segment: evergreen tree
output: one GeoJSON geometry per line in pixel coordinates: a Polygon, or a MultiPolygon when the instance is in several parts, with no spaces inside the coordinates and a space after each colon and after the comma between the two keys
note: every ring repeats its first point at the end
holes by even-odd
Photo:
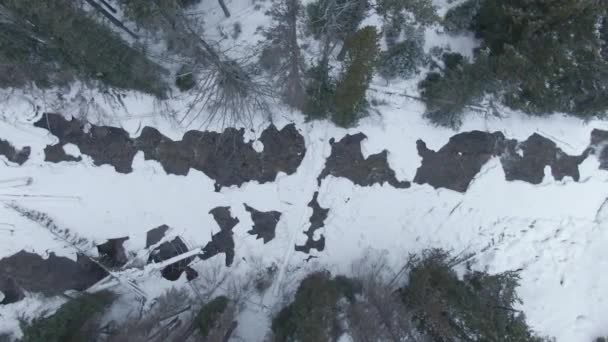
{"type": "MultiPolygon", "coordinates": [[[[508,0],[499,2],[487,0],[469,0],[470,2],[454,9],[445,17],[451,17],[452,22],[462,21],[461,25],[471,17],[470,28],[483,43],[475,52],[475,59],[459,70],[430,75],[420,86],[428,106],[427,116],[434,117],[433,112],[438,113],[432,102],[434,96],[446,98],[459,97],[447,111],[449,103],[445,104],[441,111],[458,118],[465,104],[475,103],[485,93],[492,94],[509,107],[533,114],[563,112],[585,117],[604,115],[608,109],[608,62],[603,56],[606,50],[606,41],[602,37],[603,24],[608,14],[608,0],[508,0]],[[449,92],[461,92],[460,88],[454,87],[454,80],[463,81],[462,86],[474,89],[461,95],[453,95],[449,92]]],[[[457,120],[434,120],[439,123],[459,122],[457,120]]]]}
{"type": "Polygon", "coordinates": [[[373,75],[373,72],[378,54],[378,34],[375,27],[369,26],[361,29],[347,42],[348,48],[347,58],[345,61],[345,70],[336,86],[335,103],[335,112],[331,119],[339,126],[347,127],[354,124],[365,109],[367,104],[366,97],[366,92],[373,75]]]}

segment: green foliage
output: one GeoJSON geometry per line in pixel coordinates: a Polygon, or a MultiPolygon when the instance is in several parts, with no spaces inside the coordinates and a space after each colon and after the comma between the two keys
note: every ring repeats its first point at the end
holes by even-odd
{"type": "Polygon", "coordinates": [[[183,92],[190,90],[196,86],[196,82],[194,74],[191,68],[185,65],[183,65],[176,74],[176,78],[175,83],[179,90],[183,92]]]}
{"type": "Polygon", "coordinates": [[[302,281],[298,289],[293,302],[281,310],[272,322],[272,330],[274,334],[274,341],[281,342],[286,341],[319,342],[333,341],[342,334],[338,322],[339,302],[343,297],[352,301],[358,291],[358,286],[354,281],[345,277],[332,278],[329,272],[317,272],[309,275],[302,281]]]}
{"type": "Polygon", "coordinates": [[[543,338],[535,337],[527,325],[523,314],[512,307],[520,301],[516,293],[519,278],[516,272],[507,272],[495,275],[478,272],[468,272],[461,281],[451,267],[455,260],[451,259],[448,253],[440,250],[430,250],[417,257],[413,257],[409,263],[409,282],[401,291],[402,300],[413,312],[414,317],[422,329],[438,341],[513,341],[530,342],[543,341],[543,338]]]}
{"type": "Polygon", "coordinates": [[[164,20],[163,17],[166,13],[172,13],[180,8],[191,6],[200,2],[200,0],[119,0],[119,2],[124,11],[125,16],[133,20],[141,27],[154,31],[160,30],[161,25],[158,24],[164,20]]]}
{"type": "Polygon", "coordinates": [[[454,34],[464,33],[466,31],[470,31],[473,23],[473,20],[477,13],[481,5],[482,0],[470,0],[465,2],[461,5],[454,8],[447,12],[443,20],[443,23],[447,31],[454,34]]]}
{"type": "Polygon", "coordinates": [[[439,20],[435,7],[430,0],[377,0],[376,9],[378,13],[396,23],[405,23],[406,19],[406,12],[411,13],[414,17],[416,22],[421,25],[429,25],[439,20]]]}
{"type": "Polygon", "coordinates": [[[51,51],[42,43],[27,34],[13,25],[7,24],[0,24],[0,87],[22,87],[32,82],[42,88],[46,88],[53,84],[58,84],[63,85],[71,79],[71,75],[67,73],[61,75],[58,68],[52,62],[52,58],[51,51]]]}
{"type": "Polygon", "coordinates": [[[85,294],[62,305],[53,315],[46,317],[33,319],[31,323],[23,322],[21,327],[23,334],[22,342],[54,342],[87,341],[83,336],[83,327],[93,319],[104,311],[114,301],[115,297],[111,292],[100,292],[95,294],[85,294]]]}
{"type": "Polygon", "coordinates": [[[387,79],[391,79],[397,77],[407,78],[412,76],[416,72],[418,68],[425,60],[424,41],[422,35],[417,33],[417,34],[407,37],[404,41],[397,43],[389,44],[388,50],[381,53],[379,58],[378,67],[378,71],[381,76],[387,79]]]}
{"type": "Polygon", "coordinates": [[[432,71],[418,85],[421,95],[427,106],[425,116],[438,125],[453,127],[458,127],[461,123],[461,114],[467,105],[481,100],[486,91],[490,92],[492,88],[488,63],[482,64],[480,59],[477,64],[472,64],[463,56],[457,53],[445,53],[442,57],[443,66],[437,71],[432,71]]]}
{"type": "MultiPolygon", "coordinates": [[[[20,20],[14,25],[13,30],[22,32],[15,44],[22,44],[14,52],[1,51],[5,58],[17,64],[15,70],[42,70],[54,74],[49,76],[36,76],[34,72],[30,72],[28,81],[35,82],[40,86],[50,86],[53,80],[62,78],[61,73],[70,72],[85,80],[98,80],[109,86],[126,89],[134,89],[162,97],[167,89],[161,77],[163,70],[140,53],[130,47],[117,35],[108,28],[92,18],[74,2],[69,0],[44,1],[30,0],[0,0],[1,4],[20,20]],[[30,55],[21,61],[16,60],[17,55],[30,55]]],[[[6,39],[0,38],[3,47],[7,47],[6,39]]]]}
{"type": "Polygon", "coordinates": [[[195,321],[195,325],[202,337],[206,338],[220,317],[224,312],[228,306],[229,302],[228,298],[224,296],[218,296],[203,306],[196,317],[195,321]]]}
{"type": "MultiPolygon", "coordinates": [[[[604,115],[608,109],[608,61],[601,56],[606,54],[606,40],[601,37],[608,12],[605,3],[591,0],[572,1],[568,0],[511,0],[498,2],[486,0],[472,0],[453,9],[446,15],[453,30],[462,29],[467,23],[469,16],[474,12],[469,26],[483,42],[471,64],[456,73],[445,74],[438,78],[432,74],[434,90],[426,93],[436,96],[441,95],[442,91],[449,91],[455,80],[462,82],[474,82],[476,91],[464,92],[455,105],[456,109],[463,108],[461,101],[470,104],[478,100],[481,90],[494,95],[511,108],[538,115],[555,112],[564,112],[587,118],[604,115]],[[484,70],[484,76],[478,70],[484,70]]],[[[433,116],[433,104],[426,115],[433,116]]],[[[419,85],[424,89],[430,88],[428,83],[419,85]]],[[[460,111],[453,111],[454,116],[459,117],[460,111]]],[[[448,123],[454,120],[443,120],[448,123]]]]}
{"type": "Polygon", "coordinates": [[[366,95],[373,73],[378,54],[378,34],[373,26],[368,26],[358,30],[347,43],[348,49],[347,59],[345,61],[345,70],[336,86],[335,101],[335,111],[331,119],[339,126],[347,127],[353,125],[367,106],[366,95]]]}

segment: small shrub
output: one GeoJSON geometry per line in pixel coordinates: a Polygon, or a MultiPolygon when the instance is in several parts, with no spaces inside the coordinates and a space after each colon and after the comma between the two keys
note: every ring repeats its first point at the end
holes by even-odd
{"type": "Polygon", "coordinates": [[[110,292],[100,292],[95,294],[85,294],[62,305],[53,315],[41,318],[37,318],[28,323],[23,321],[21,327],[23,334],[22,342],[61,342],[77,340],[82,340],[82,334],[87,333],[82,331],[84,326],[110,306],[116,297],[110,292]]]}
{"type": "Polygon", "coordinates": [[[254,286],[256,290],[260,294],[266,291],[272,284],[276,276],[278,269],[278,267],[275,263],[271,266],[267,267],[259,272],[256,276],[254,282],[254,286]]]}
{"type": "Polygon", "coordinates": [[[196,82],[195,78],[194,73],[188,66],[184,65],[179,70],[176,75],[175,85],[178,87],[180,91],[185,92],[195,87],[196,86],[196,82]]]}
{"type": "Polygon", "coordinates": [[[213,329],[215,325],[229,305],[229,299],[224,296],[218,296],[202,307],[197,315],[195,319],[195,324],[196,328],[203,338],[206,338],[213,329]]]}
{"type": "Polygon", "coordinates": [[[232,39],[236,39],[241,35],[242,31],[242,26],[240,22],[235,22],[233,25],[232,36],[231,34],[232,39]]]}
{"type": "Polygon", "coordinates": [[[440,71],[431,71],[418,85],[421,95],[427,106],[425,116],[435,124],[454,128],[460,126],[463,110],[467,105],[476,103],[481,100],[486,91],[491,92],[488,65],[484,65],[480,62],[472,64],[463,56],[457,53],[444,53],[442,60],[443,65],[440,71]]]}

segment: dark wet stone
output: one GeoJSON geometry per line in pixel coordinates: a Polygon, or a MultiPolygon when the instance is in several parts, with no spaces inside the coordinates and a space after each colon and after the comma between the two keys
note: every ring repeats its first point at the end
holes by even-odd
{"type": "Polygon", "coordinates": [[[162,240],[164,238],[165,234],[169,229],[170,228],[166,225],[162,225],[160,226],[152,229],[147,232],[146,241],[146,248],[148,248],[156,244],[162,240]]]}
{"type": "MultiPolygon", "coordinates": [[[[152,251],[147,262],[149,263],[153,262],[158,263],[169,259],[187,252],[189,251],[186,245],[180,237],[176,237],[171,241],[162,242],[162,244],[152,251]]],[[[190,257],[169,265],[162,269],[161,273],[164,278],[171,281],[176,281],[182,274],[186,270],[188,265],[193,261],[194,257],[190,257]]]]}
{"type": "Polygon", "coordinates": [[[100,262],[108,267],[121,267],[125,265],[128,260],[126,252],[123,245],[125,241],[129,239],[129,237],[110,239],[106,242],[102,244],[97,246],[98,252],[100,256],[100,262]]]}
{"type": "Polygon", "coordinates": [[[445,188],[461,192],[465,192],[474,178],[488,160],[502,152],[505,139],[501,132],[491,133],[473,131],[455,135],[450,138],[449,142],[436,152],[427,148],[425,142],[421,140],[417,141],[418,154],[422,157],[422,162],[416,173],[414,182],[420,184],[429,184],[435,188],[445,188]]]}
{"type": "Polygon", "coordinates": [[[263,143],[264,147],[261,160],[261,166],[263,173],[260,183],[274,181],[278,172],[283,172],[289,175],[295,172],[303,159],[306,151],[305,140],[293,124],[289,124],[279,131],[273,124],[263,131],[259,139],[263,143]]]}
{"type": "Polygon", "coordinates": [[[185,271],[187,279],[187,281],[191,281],[197,278],[199,274],[198,273],[198,272],[191,268],[192,267],[188,267],[190,266],[186,267],[185,271]]]}
{"type": "Polygon", "coordinates": [[[59,257],[52,253],[45,259],[38,255],[24,251],[21,251],[13,255],[0,260],[0,278],[10,277],[15,281],[19,288],[28,291],[41,293],[47,296],[53,296],[62,294],[68,290],[73,290],[82,291],[88,288],[107,276],[106,271],[92,261],[86,256],[79,254],[76,261],[63,257],[59,257]]]}
{"type": "Polygon", "coordinates": [[[235,254],[235,243],[233,238],[233,234],[232,230],[222,230],[212,236],[212,240],[203,248],[203,251],[200,257],[202,260],[206,260],[218,254],[223,253],[225,254],[225,262],[226,266],[231,266],[234,260],[235,254]]]}
{"type": "Polygon", "coordinates": [[[501,157],[501,161],[506,179],[510,181],[516,180],[520,180],[535,184],[541,183],[544,177],[544,167],[550,166],[553,177],[557,180],[561,180],[566,176],[570,176],[577,182],[580,178],[578,165],[583,162],[590,152],[588,149],[579,156],[572,156],[568,155],[558,148],[554,142],[540,135],[535,133],[524,142],[518,143],[514,139],[507,142],[505,151],[501,157]],[[522,156],[516,152],[521,149],[522,156]]]}
{"type": "MultiPolygon", "coordinates": [[[[132,170],[132,161],[137,151],[133,145],[132,140],[127,132],[120,128],[91,125],[88,131],[85,130],[85,125],[76,119],[69,121],[59,114],[44,114],[40,120],[34,124],[37,127],[46,129],[59,139],[59,143],[53,146],[61,146],[70,143],[79,147],[81,153],[91,157],[95,165],[112,165],[118,173],[130,173],[132,170]]],[[[74,161],[74,157],[70,156],[65,153],[61,154],[58,147],[56,147],[50,156],[45,156],[45,160],[51,162],[70,161],[74,161]]],[[[49,151],[45,148],[45,152],[49,151]]]]}
{"type": "Polygon", "coordinates": [[[0,291],[4,296],[4,300],[0,301],[0,305],[12,304],[21,300],[26,296],[23,290],[22,290],[14,279],[6,275],[0,275],[0,291]]]}
{"type": "Polygon", "coordinates": [[[596,129],[594,129],[591,134],[590,150],[598,159],[600,163],[600,169],[604,170],[608,170],[608,131],[596,129]]]}
{"type": "Polygon", "coordinates": [[[239,222],[238,218],[233,218],[228,207],[216,207],[210,211],[220,228],[220,232],[213,235],[211,241],[203,248],[202,252],[199,256],[202,260],[206,260],[218,254],[223,253],[225,254],[225,262],[226,266],[230,266],[233,263],[235,255],[235,244],[232,230],[239,222]]]}
{"type": "Polygon", "coordinates": [[[244,204],[245,208],[251,215],[252,220],[254,224],[251,230],[247,231],[251,235],[256,235],[256,239],[263,239],[264,244],[274,239],[276,227],[281,217],[281,213],[277,211],[271,211],[265,212],[256,210],[256,209],[244,204]]]}
{"type": "Polygon", "coordinates": [[[358,133],[354,135],[347,135],[336,143],[333,137],[330,141],[332,148],[331,154],[326,161],[325,168],[318,177],[319,185],[323,179],[329,175],[336,177],[344,177],[361,186],[368,186],[387,183],[397,188],[406,188],[410,187],[410,182],[397,180],[394,172],[389,166],[387,159],[387,151],[385,150],[380,153],[372,155],[365,159],[361,151],[361,141],[367,137],[362,133],[358,133]]]}
{"type": "Polygon", "coordinates": [[[70,161],[78,162],[83,159],[80,157],[75,157],[66,153],[62,145],[58,144],[59,145],[50,145],[46,146],[44,150],[45,156],[45,161],[51,162],[53,163],[57,163],[65,161],[69,162],[70,161]]]}
{"type": "Polygon", "coordinates": [[[323,208],[319,205],[318,200],[318,191],[314,193],[312,200],[308,203],[308,207],[312,208],[313,212],[310,218],[310,225],[307,231],[303,232],[307,236],[307,240],[304,245],[296,245],[294,250],[305,253],[309,254],[311,249],[315,249],[318,251],[323,251],[325,246],[325,237],[321,234],[320,238],[317,240],[314,239],[314,234],[317,229],[324,227],[324,223],[327,217],[328,217],[329,209],[323,208]]]}
{"type": "Polygon", "coordinates": [[[23,165],[29,157],[32,149],[28,146],[22,148],[22,149],[18,150],[11,144],[7,141],[0,139],[0,154],[5,156],[9,162],[15,163],[19,165],[23,165]]]}
{"type": "Polygon", "coordinates": [[[232,230],[239,222],[238,218],[233,218],[230,211],[230,207],[217,207],[212,209],[209,213],[214,217],[214,219],[219,226],[221,231],[228,230],[232,230]]]}
{"type": "Polygon", "coordinates": [[[144,127],[139,138],[131,139],[126,131],[119,128],[91,125],[89,131],[85,133],[85,125],[74,119],[68,121],[58,114],[46,114],[34,125],[48,130],[59,139],[59,143],[45,150],[46,160],[51,162],[74,161],[75,158],[66,154],[61,147],[69,142],[79,147],[82,154],[91,156],[96,165],[110,164],[114,166],[118,172],[127,173],[131,172],[133,158],[137,151],[143,151],[145,160],[157,160],[168,174],[185,175],[192,169],[199,170],[216,181],[216,190],[233,185],[239,186],[246,182],[255,181],[262,183],[274,181],[279,172],[294,174],[300,164],[306,151],[304,139],[293,124],[285,126],[281,131],[272,125],[262,132],[260,140],[264,145],[264,151],[259,153],[254,150],[251,142],[244,142],[244,130],[229,128],[222,133],[212,132],[189,131],[185,133],[181,141],[174,141],[164,136],[157,130],[151,127],[144,127]]]}

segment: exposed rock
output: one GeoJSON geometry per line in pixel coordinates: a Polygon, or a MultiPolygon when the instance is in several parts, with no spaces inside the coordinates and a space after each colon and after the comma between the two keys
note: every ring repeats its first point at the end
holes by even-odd
{"type": "Polygon", "coordinates": [[[445,188],[461,192],[465,192],[470,184],[481,168],[490,158],[502,152],[505,139],[501,132],[491,133],[473,131],[455,135],[450,138],[449,142],[436,152],[427,148],[425,142],[421,140],[417,141],[418,154],[422,157],[422,162],[416,173],[414,182],[420,184],[429,184],[435,188],[445,188]]]}
{"type": "Polygon", "coordinates": [[[106,242],[102,244],[97,246],[98,252],[101,258],[99,261],[108,267],[121,267],[125,265],[128,261],[126,252],[123,245],[125,241],[129,239],[129,237],[110,239],[106,242]]]}
{"type": "Polygon", "coordinates": [[[29,157],[32,149],[28,146],[22,148],[22,149],[18,150],[11,144],[7,141],[0,139],[0,154],[5,156],[9,162],[17,163],[18,165],[22,165],[26,162],[29,157]]]}
{"type": "Polygon", "coordinates": [[[2,305],[11,304],[22,300],[25,296],[24,292],[19,286],[15,280],[9,276],[5,275],[0,275],[0,292],[3,294],[0,297],[0,304],[2,305]]]}
{"type": "Polygon", "coordinates": [[[235,244],[232,230],[239,221],[237,218],[233,218],[230,213],[229,207],[216,207],[210,211],[220,228],[220,232],[213,235],[211,241],[203,248],[203,252],[200,256],[201,260],[206,260],[218,254],[223,253],[225,254],[225,262],[226,266],[230,266],[233,263],[235,255],[235,244]]]}
{"type": "Polygon", "coordinates": [[[361,186],[368,186],[387,183],[396,188],[406,188],[410,187],[410,182],[397,180],[394,172],[390,167],[387,160],[387,151],[385,150],[380,153],[364,158],[361,149],[361,141],[367,137],[362,133],[358,133],[354,135],[347,135],[336,143],[333,137],[330,141],[332,148],[331,154],[326,161],[325,168],[318,177],[319,185],[323,179],[329,175],[336,177],[344,177],[361,186]]]}
{"type": "Polygon", "coordinates": [[[198,276],[198,272],[191,268],[192,267],[188,267],[190,266],[186,267],[185,271],[187,279],[187,281],[190,281],[196,279],[198,276]]]}
{"type": "Polygon", "coordinates": [[[53,163],[57,163],[65,161],[69,162],[71,161],[78,162],[83,159],[80,157],[75,157],[66,153],[63,147],[60,143],[56,145],[49,145],[44,148],[45,157],[45,161],[51,162],[53,163]]]}
{"type": "Polygon", "coordinates": [[[323,251],[325,246],[325,237],[321,234],[320,238],[317,240],[314,239],[314,234],[317,229],[324,227],[324,223],[327,217],[328,217],[329,209],[323,208],[319,205],[318,200],[318,196],[319,194],[318,191],[314,193],[312,200],[308,203],[308,207],[312,208],[313,212],[310,218],[310,225],[307,231],[303,232],[307,236],[307,240],[304,245],[296,245],[294,250],[305,253],[309,254],[311,249],[315,249],[318,251],[323,251]]]}
{"type": "Polygon", "coordinates": [[[139,151],[143,151],[145,160],[157,160],[168,174],[185,175],[192,169],[201,171],[216,181],[216,190],[229,186],[239,185],[253,180],[263,183],[273,181],[279,172],[293,174],[300,164],[306,151],[304,139],[293,124],[278,130],[273,124],[261,133],[260,141],[266,146],[260,154],[252,146],[252,142],[244,142],[244,130],[229,128],[222,133],[212,132],[189,131],[185,133],[181,141],[174,141],[164,136],[153,127],[144,127],[139,138],[131,139],[126,131],[119,128],[91,125],[87,132],[84,124],[74,119],[68,121],[59,114],[46,114],[34,125],[48,130],[59,139],[59,143],[45,148],[45,157],[48,162],[77,161],[81,159],[66,154],[62,147],[67,143],[71,143],[79,147],[82,154],[89,155],[96,165],[112,164],[119,173],[131,173],[133,157],[139,151]]]}
{"type": "Polygon", "coordinates": [[[608,131],[596,129],[594,129],[591,134],[590,150],[598,159],[600,163],[600,169],[604,170],[608,170],[608,131]]]}
{"type": "MultiPolygon", "coordinates": [[[[72,290],[83,291],[108,275],[105,271],[86,256],[79,254],[76,261],[63,257],[59,257],[52,253],[45,259],[38,255],[24,251],[21,251],[13,255],[0,260],[0,283],[5,284],[9,277],[17,284],[19,288],[28,291],[41,293],[47,296],[53,296],[62,294],[68,290],[72,290]]],[[[3,287],[2,292],[7,293],[3,287]]]]}
{"type": "MultiPolygon", "coordinates": [[[[162,242],[162,244],[152,251],[147,262],[149,263],[153,262],[158,263],[182,254],[188,252],[188,248],[180,237],[176,237],[171,241],[162,242]]],[[[161,273],[164,278],[171,281],[176,281],[187,268],[190,263],[194,260],[194,257],[190,257],[169,265],[162,269],[161,273]]]]}
{"type": "Polygon", "coordinates": [[[146,248],[148,248],[156,244],[162,240],[164,238],[165,234],[169,229],[170,228],[166,225],[162,225],[160,226],[152,229],[147,232],[146,239],[146,248]]]}
{"type": "Polygon", "coordinates": [[[230,230],[224,230],[217,233],[212,236],[212,240],[203,248],[203,252],[200,256],[202,260],[206,260],[218,254],[223,253],[225,254],[225,262],[226,266],[231,266],[234,260],[235,254],[234,247],[235,249],[235,243],[233,237],[233,232],[230,230]]]}
{"type": "Polygon", "coordinates": [[[588,149],[579,156],[572,156],[568,155],[558,148],[554,142],[542,136],[535,133],[524,142],[518,143],[514,139],[507,142],[505,151],[501,157],[501,161],[505,174],[506,179],[510,181],[515,180],[520,180],[535,184],[541,183],[544,177],[544,170],[546,166],[550,166],[553,177],[558,180],[562,180],[566,176],[570,176],[577,182],[580,178],[578,166],[587,157],[591,150],[588,149]],[[522,155],[518,154],[518,150],[521,150],[522,155]]]}
{"type": "MultiPolygon", "coordinates": [[[[544,177],[544,168],[550,165],[552,174],[555,179],[560,180],[567,176],[571,176],[575,181],[579,181],[580,176],[578,167],[593,149],[588,149],[579,156],[570,156],[565,153],[552,141],[536,133],[530,136],[527,140],[520,143],[515,140],[507,140],[501,132],[490,133],[478,131],[473,131],[455,135],[437,152],[428,149],[422,139],[417,142],[418,153],[422,158],[422,164],[417,171],[414,181],[420,184],[428,183],[436,188],[446,188],[462,192],[466,191],[470,183],[489,159],[495,156],[499,156],[507,181],[519,180],[535,184],[541,183],[544,177]]],[[[595,139],[597,146],[602,145],[598,142],[603,140],[600,131],[594,137],[592,133],[592,146],[595,139]]]]}
{"type": "Polygon", "coordinates": [[[294,125],[288,125],[279,131],[272,125],[262,132],[260,140],[265,146],[264,152],[257,153],[250,142],[244,143],[244,130],[229,128],[222,133],[210,132],[189,131],[185,133],[181,141],[174,141],[164,136],[154,128],[145,127],[136,142],[137,147],[144,152],[145,159],[150,159],[159,161],[167,173],[186,175],[191,168],[201,171],[216,181],[216,189],[226,186],[239,185],[254,180],[262,183],[274,181],[278,172],[294,173],[304,157],[305,150],[304,139],[297,131],[294,125]]]}
{"type": "Polygon", "coordinates": [[[231,230],[239,223],[239,219],[231,216],[230,207],[217,207],[212,209],[209,213],[214,217],[214,219],[219,226],[221,230],[231,230]]]}
{"type": "Polygon", "coordinates": [[[51,162],[70,161],[79,160],[61,151],[58,146],[62,147],[69,143],[76,145],[80,149],[81,153],[91,157],[95,165],[112,165],[118,173],[130,173],[132,170],[132,161],[137,151],[133,145],[133,142],[126,131],[120,128],[91,125],[87,132],[85,128],[85,124],[75,119],[68,121],[62,115],[56,114],[44,114],[40,120],[33,125],[46,129],[59,139],[59,143],[49,148],[45,148],[45,160],[51,162]],[[52,154],[46,155],[47,151],[52,154]]]}
{"type": "Polygon", "coordinates": [[[274,240],[276,227],[281,217],[281,213],[277,211],[273,211],[263,212],[244,204],[245,208],[251,215],[252,220],[254,224],[251,230],[247,232],[252,235],[257,235],[255,239],[263,239],[264,243],[265,244],[273,239],[274,240]]]}

